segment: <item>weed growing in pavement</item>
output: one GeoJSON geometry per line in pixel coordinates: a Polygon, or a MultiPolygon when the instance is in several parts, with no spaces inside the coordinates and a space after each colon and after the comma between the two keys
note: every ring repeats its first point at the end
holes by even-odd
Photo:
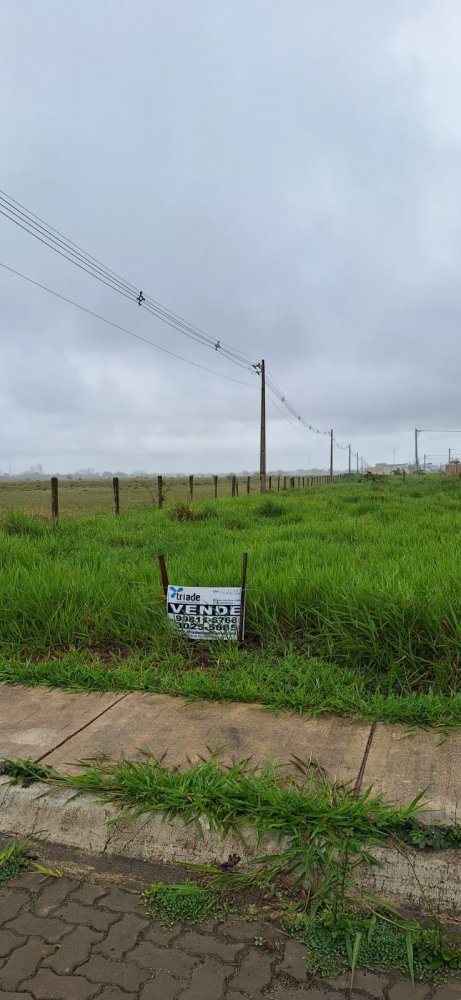
{"type": "MultiPolygon", "coordinates": [[[[145,892],[148,905],[164,919],[204,919],[203,912],[230,905],[235,895],[248,890],[280,907],[296,936],[312,938],[313,960],[317,961],[314,943],[322,950],[325,934],[332,947],[324,949],[325,961],[346,957],[353,972],[358,963],[392,962],[397,940],[400,964],[404,958],[412,976],[420,976],[430,966],[431,970],[461,968],[461,951],[437,924],[431,933],[402,917],[393,907],[361,888],[355,875],[359,867],[377,863],[372,849],[396,844],[405,851],[404,838],[413,837],[419,849],[417,834],[425,832],[417,817],[422,804],[420,795],[404,809],[388,805],[381,796],[372,796],[370,790],[356,796],[348,786],[328,781],[323,774],[297,759],[298,776],[270,765],[258,773],[244,761],[227,768],[220,767],[216,757],[181,770],[168,768],[160,761],[150,759],[140,762],[113,763],[106,760],[83,766],[80,775],[49,774],[47,784],[94,793],[98,799],[115,803],[121,810],[117,821],[136,815],[158,812],[170,819],[177,816],[201,829],[204,816],[209,829],[244,837],[244,826],[254,828],[261,839],[267,834],[276,835],[280,842],[280,852],[255,858],[243,873],[234,862],[190,867],[200,881],[199,887],[155,885],[145,892]]],[[[431,847],[440,846],[433,828],[427,840],[431,847]]],[[[450,847],[454,844],[446,829],[442,828],[450,847]]]]}
{"type": "Polygon", "coordinates": [[[166,884],[162,882],[151,884],[144,892],[142,897],[150,915],[158,917],[162,925],[170,925],[177,921],[193,923],[222,918],[230,910],[223,895],[219,895],[210,888],[192,883],[166,884]]]}
{"type": "Polygon", "coordinates": [[[16,877],[30,868],[30,860],[28,854],[28,844],[27,841],[12,842],[0,851],[0,885],[11,879],[16,877]]]}
{"type": "Polygon", "coordinates": [[[0,885],[11,879],[15,878],[25,871],[31,870],[43,875],[44,878],[49,877],[61,877],[61,872],[41,865],[35,858],[32,858],[29,852],[29,843],[27,839],[19,841],[13,841],[0,850],[0,885]]]}
{"type": "Polygon", "coordinates": [[[366,913],[361,914],[349,909],[334,915],[327,909],[316,916],[304,915],[297,918],[290,924],[291,935],[308,946],[307,971],[316,976],[337,976],[349,968],[352,972],[357,965],[372,970],[410,972],[413,979],[445,982],[449,973],[461,969],[461,953],[458,942],[440,929],[428,930],[415,923],[400,926],[366,913]],[[354,946],[356,946],[356,962],[353,966],[354,946]]]}
{"type": "Polygon", "coordinates": [[[10,776],[11,784],[19,784],[26,787],[36,782],[45,780],[52,775],[53,772],[51,768],[45,765],[38,764],[31,760],[16,758],[2,758],[0,761],[0,775],[10,776]]]}

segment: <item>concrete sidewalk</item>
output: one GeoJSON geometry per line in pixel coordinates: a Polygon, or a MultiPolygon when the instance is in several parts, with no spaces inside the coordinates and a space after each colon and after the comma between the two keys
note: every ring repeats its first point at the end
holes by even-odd
{"type": "Polygon", "coordinates": [[[197,702],[187,703],[182,698],[138,693],[81,694],[31,687],[0,685],[0,757],[22,757],[52,765],[62,771],[75,771],[77,761],[90,758],[102,749],[114,758],[140,759],[145,751],[160,758],[164,753],[167,765],[182,765],[219,748],[224,763],[250,757],[252,764],[260,766],[269,759],[286,764],[293,754],[305,760],[313,755],[329,776],[365,789],[371,786],[390,802],[405,804],[425,789],[429,820],[450,823],[458,817],[461,794],[461,732],[450,733],[442,743],[439,734],[421,729],[409,735],[402,725],[363,724],[332,716],[315,719],[287,712],[275,712],[256,705],[197,702]]]}
{"type": "MultiPolygon", "coordinates": [[[[103,750],[114,758],[142,759],[145,751],[178,767],[220,748],[223,763],[249,758],[256,767],[269,760],[286,765],[293,754],[307,761],[312,755],[329,776],[363,789],[371,786],[389,801],[405,804],[425,788],[431,809],[426,818],[449,823],[456,819],[461,773],[461,734],[452,734],[441,744],[438,734],[420,731],[408,739],[402,726],[366,725],[331,716],[315,719],[244,704],[186,703],[184,699],[144,694],[78,694],[40,688],[0,685],[0,757],[23,757],[55,766],[60,772],[77,770],[77,762],[90,758],[103,750]]],[[[260,843],[254,829],[248,827],[241,830],[243,841],[231,833],[222,838],[203,818],[199,830],[195,824],[185,825],[180,816],[167,820],[158,812],[113,825],[118,811],[113,804],[97,802],[89,793],[75,797],[67,789],[57,788],[44,795],[41,783],[25,788],[11,785],[7,777],[0,777],[0,834],[35,837],[42,842],[74,848],[83,847],[96,855],[165,864],[188,862],[206,864],[224,861],[231,853],[238,853],[243,867],[259,854],[279,852],[281,846],[276,837],[267,835],[260,843]]],[[[364,869],[356,877],[364,888],[395,902],[427,911],[428,900],[438,913],[455,914],[461,910],[461,850],[405,852],[391,847],[374,851],[381,864],[364,869]]]]}

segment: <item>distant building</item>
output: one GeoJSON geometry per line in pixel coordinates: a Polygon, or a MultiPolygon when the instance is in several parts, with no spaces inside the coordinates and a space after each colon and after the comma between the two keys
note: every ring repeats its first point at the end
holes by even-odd
{"type": "Polygon", "coordinates": [[[402,469],[401,465],[386,463],[376,463],[374,467],[368,467],[369,472],[375,475],[390,475],[398,473],[401,473],[402,469]]]}
{"type": "Polygon", "coordinates": [[[461,462],[457,461],[447,463],[445,467],[445,471],[447,475],[461,475],[461,462]]]}

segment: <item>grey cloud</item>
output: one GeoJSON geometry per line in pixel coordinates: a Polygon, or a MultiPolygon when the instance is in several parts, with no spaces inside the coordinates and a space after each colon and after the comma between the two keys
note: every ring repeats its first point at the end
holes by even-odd
{"type": "MultiPolygon", "coordinates": [[[[458,91],[461,80],[449,34],[455,38],[460,15],[451,0],[370,4],[368,0],[286,0],[224,0],[116,3],[111,0],[63,5],[56,0],[25,6],[5,0],[0,44],[1,186],[137,285],[215,335],[266,361],[289,399],[315,426],[330,427],[373,462],[399,450],[411,457],[414,424],[458,425],[458,331],[460,324],[461,198],[459,192],[461,121],[447,81],[458,91]]],[[[164,466],[164,470],[254,468],[258,461],[258,392],[215,378],[145,347],[0,270],[3,373],[1,389],[5,452],[59,465],[164,466]]],[[[187,341],[69,265],[0,217],[0,259],[140,334],[212,368],[252,381],[251,376],[187,341]]],[[[268,413],[268,460],[272,467],[327,463],[325,440],[304,434],[272,409],[268,413]]]]}

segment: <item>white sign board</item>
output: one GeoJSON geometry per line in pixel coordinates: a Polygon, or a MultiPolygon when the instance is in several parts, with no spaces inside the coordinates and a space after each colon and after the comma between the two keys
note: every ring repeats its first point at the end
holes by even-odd
{"type": "Polygon", "coordinates": [[[221,588],[183,587],[169,585],[167,593],[167,615],[179,631],[188,637],[203,640],[221,639],[229,641],[237,641],[239,637],[242,592],[240,587],[221,588]]]}

